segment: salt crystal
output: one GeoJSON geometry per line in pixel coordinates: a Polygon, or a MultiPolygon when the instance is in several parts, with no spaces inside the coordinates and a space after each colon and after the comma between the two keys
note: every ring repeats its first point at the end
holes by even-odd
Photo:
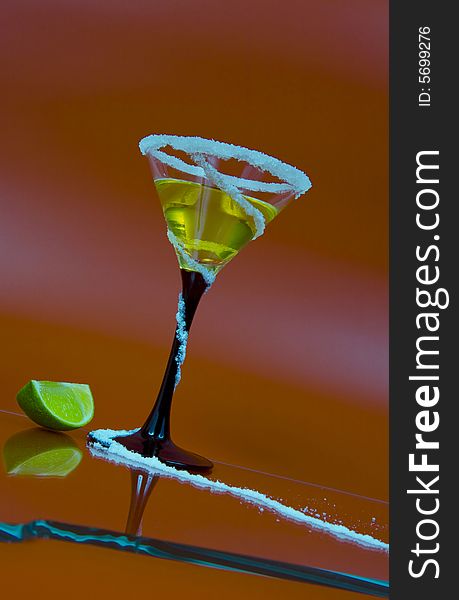
{"type": "Polygon", "coordinates": [[[203,476],[176,469],[163,463],[156,457],[144,457],[137,453],[130,451],[113,438],[129,435],[139,430],[120,430],[100,429],[91,432],[91,439],[88,443],[92,454],[109,460],[117,464],[140,467],[154,472],[158,472],[165,477],[169,477],[186,482],[201,489],[205,489],[215,493],[226,493],[262,508],[267,509],[283,518],[309,527],[313,529],[330,535],[341,541],[355,544],[373,550],[387,552],[389,548],[388,544],[369,535],[356,532],[343,525],[333,524],[308,515],[299,510],[284,504],[256,490],[234,486],[217,480],[212,480],[203,476]]]}
{"type": "Polygon", "coordinates": [[[169,146],[177,150],[185,152],[193,158],[193,155],[201,155],[214,156],[223,160],[234,159],[245,162],[270,174],[285,182],[284,184],[245,179],[222,174],[228,182],[240,188],[253,191],[279,193],[293,191],[297,198],[311,188],[311,183],[307,175],[295,167],[263,153],[240,146],[203,138],[171,135],[158,134],[144,137],[138,144],[143,155],[150,154],[166,164],[172,167],[194,176],[201,177],[206,176],[202,166],[193,165],[163,151],[164,147],[169,146]]]}
{"type": "Polygon", "coordinates": [[[178,308],[176,315],[177,328],[176,329],[176,337],[179,342],[179,347],[175,358],[177,365],[177,370],[175,380],[175,388],[179,384],[181,377],[181,368],[186,356],[186,350],[188,338],[188,333],[186,329],[185,314],[185,303],[182,294],[179,293],[178,308]]]}

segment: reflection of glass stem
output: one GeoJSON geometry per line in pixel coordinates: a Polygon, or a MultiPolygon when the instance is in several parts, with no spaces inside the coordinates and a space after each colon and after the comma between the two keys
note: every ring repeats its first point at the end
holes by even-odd
{"type": "Polygon", "coordinates": [[[139,470],[131,470],[131,495],[129,511],[125,531],[127,535],[136,536],[142,534],[142,522],[144,511],[151,493],[159,478],[159,475],[155,475],[139,470]]]}

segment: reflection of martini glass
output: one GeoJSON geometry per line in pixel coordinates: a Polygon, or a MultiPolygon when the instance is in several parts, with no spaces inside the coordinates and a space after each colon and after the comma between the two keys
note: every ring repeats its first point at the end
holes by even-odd
{"type": "Polygon", "coordinates": [[[155,456],[168,465],[193,470],[209,470],[213,466],[209,460],[179,448],[172,442],[170,434],[170,413],[173,394],[181,375],[181,366],[184,361],[189,330],[200,299],[213,282],[218,272],[251,240],[261,235],[265,228],[290,201],[307,191],[311,185],[307,176],[297,169],[265,154],[229,144],[192,137],[154,135],[144,138],[140,143],[141,150],[149,159],[157,192],[161,202],[168,229],[168,238],[176,250],[182,277],[182,292],[179,296],[176,330],[169,359],[156,403],[142,428],[133,433],[115,438],[127,449],[147,457],[155,456]]]}

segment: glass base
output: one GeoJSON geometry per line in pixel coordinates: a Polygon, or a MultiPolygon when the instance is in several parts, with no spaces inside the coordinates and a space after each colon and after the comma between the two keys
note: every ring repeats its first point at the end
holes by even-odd
{"type": "Polygon", "coordinates": [[[199,455],[181,448],[174,443],[171,439],[159,440],[152,438],[146,438],[139,432],[125,436],[120,436],[113,439],[122,445],[130,451],[137,453],[145,457],[156,457],[162,462],[177,469],[202,472],[209,472],[213,467],[213,463],[207,459],[199,455]]]}

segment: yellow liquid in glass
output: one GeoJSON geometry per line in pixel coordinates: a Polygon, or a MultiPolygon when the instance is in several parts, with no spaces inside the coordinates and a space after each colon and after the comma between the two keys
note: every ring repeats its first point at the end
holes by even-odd
{"type": "MultiPolygon", "coordinates": [[[[221,190],[193,182],[174,179],[156,179],[155,183],[169,230],[180,240],[186,251],[192,258],[216,273],[240,251],[253,237],[256,231],[254,219],[245,213],[244,209],[227,194],[221,190]]],[[[275,207],[265,202],[244,195],[247,201],[264,214],[263,215],[267,224],[279,213],[275,207]]],[[[180,268],[190,270],[178,253],[180,268]]]]}

